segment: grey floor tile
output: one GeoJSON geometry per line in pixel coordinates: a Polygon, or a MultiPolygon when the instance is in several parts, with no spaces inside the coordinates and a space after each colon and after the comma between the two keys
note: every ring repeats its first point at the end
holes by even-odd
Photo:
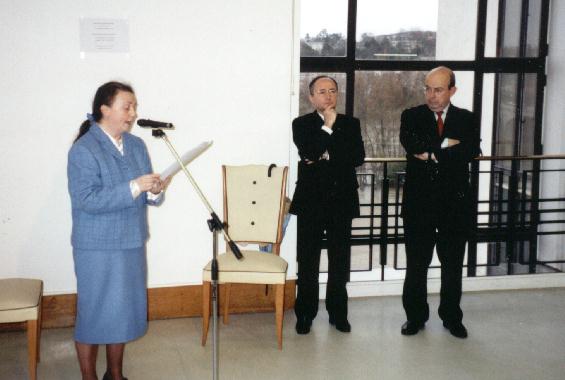
{"type": "MultiPolygon", "coordinates": [[[[349,334],[342,334],[329,325],[323,303],[309,335],[299,337],[294,330],[295,318],[292,312],[285,313],[282,352],[277,349],[274,315],[270,313],[233,315],[226,327],[220,322],[220,379],[285,379],[331,380],[356,379],[471,380],[565,379],[565,289],[538,290],[470,293],[463,296],[464,321],[471,335],[465,340],[454,338],[444,329],[437,315],[438,296],[430,296],[431,315],[425,329],[416,336],[406,337],[400,335],[400,327],[405,318],[399,297],[381,297],[350,300],[350,321],[354,330],[349,334]]],[[[183,380],[212,378],[212,335],[210,330],[206,347],[200,346],[201,318],[152,321],[146,336],[127,345],[124,372],[130,380],[183,380]]],[[[80,379],[74,348],[72,329],[49,329],[42,333],[42,358],[38,372],[40,379],[50,380],[80,379]]],[[[0,333],[0,380],[27,379],[27,346],[25,332],[0,333]]],[[[101,376],[105,368],[105,354],[101,347],[97,367],[101,376]]]]}

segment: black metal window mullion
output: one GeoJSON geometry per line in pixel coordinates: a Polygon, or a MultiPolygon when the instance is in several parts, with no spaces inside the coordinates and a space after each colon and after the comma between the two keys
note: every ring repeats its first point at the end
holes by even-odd
{"type": "MultiPolygon", "coordinates": [[[[483,62],[485,57],[486,35],[486,25],[488,0],[479,0],[478,4],[477,21],[475,51],[475,62],[483,62]]],[[[483,65],[478,65],[479,67],[474,72],[473,111],[475,115],[477,123],[481,126],[483,85],[484,77],[483,65]]],[[[478,215],[479,185],[479,162],[474,160],[471,164],[471,195],[474,206],[474,216],[476,221],[478,215]]],[[[476,276],[477,260],[477,240],[472,238],[468,242],[467,265],[467,276],[472,277],[476,276]]],[[[473,232],[470,236],[476,236],[476,224],[473,224],[473,232]]],[[[481,135],[480,127],[476,132],[480,135],[476,136],[479,140],[481,135]]]]}
{"type": "Polygon", "coordinates": [[[497,29],[497,40],[496,45],[497,57],[501,57],[502,53],[504,37],[505,14],[506,4],[506,0],[499,0],[498,8],[497,29]]]}
{"type": "Polygon", "coordinates": [[[345,106],[347,115],[353,116],[354,112],[355,81],[356,44],[357,8],[357,0],[349,0],[348,5],[348,16],[347,39],[346,66],[346,101],[345,106]]]}
{"type": "Polygon", "coordinates": [[[529,6],[529,0],[522,0],[521,17],[520,39],[519,44],[519,57],[526,57],[527,43],[528,28],[529,6]]]}

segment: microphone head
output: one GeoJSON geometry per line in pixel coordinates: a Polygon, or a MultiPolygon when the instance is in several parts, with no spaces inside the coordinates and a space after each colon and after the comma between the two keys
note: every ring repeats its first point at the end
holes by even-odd
{"type": "Polygon", "coordinates": [[[137,122],[138,126],[145,128],[162,129],[173,129],[174,127],[175,126],[171,123],[156,121],[148,119],[138,119],[137,122]]]}

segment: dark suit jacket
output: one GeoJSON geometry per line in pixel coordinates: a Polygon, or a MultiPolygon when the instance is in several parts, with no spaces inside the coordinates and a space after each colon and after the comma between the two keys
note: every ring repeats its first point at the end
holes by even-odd
{"type": "Polygon", "coordinates": [[[444,120],[444,135],[439,137],[437,131],[437,123],[433,113],[425,104],[403,111],[401,118],[400,140],[407,153],[406,177],[404,186],[402,214],[404,218],[414,218],[419,219],[437,216],[446,218],[453,217],[452,221],[456,223],[461,221],[458,217],[466,218],[470,209],[469,196],[469,162],[480,154],[478,124],[470,111],[450,105],[444,120]],[[412,155],[426,152],[433,153],[438,162],[419,160],[412,155]],[[459,144],[446,148],[441,149],[441,144],[444,138],[450,138],[460,140],[459,144]]]}
{"type": "Polygon", "coordinates": [[[338,113],[331,135],[320,128],[325,124],[321,117],[315,112],[295,118],[292,125],[293,140],[297,147],[301,160],[298,165],[298,179],[290,210],[294,214],[299,215],[306,212],[317,212],[326,207],[332,207],[348,217],[354,217],[359,215],[359,200],[357,191],[358,185],[355,168],[364,163],[365,153],[360,128],[360,120],[338,113]],[[327,150],[329,154],[329,160],[319,159],[327,150]],[[312,161],[312,164],[307,164],[305,160],[312,161]]]}

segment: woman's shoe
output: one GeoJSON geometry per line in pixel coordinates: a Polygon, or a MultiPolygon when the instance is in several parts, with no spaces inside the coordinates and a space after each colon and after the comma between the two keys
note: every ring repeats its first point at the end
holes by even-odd
{"type": "MultiPolygon", "coordinates": [[[[113,380],[113,379],[109,372],[105,371],[107,372],[105,373],[102,380],[113,380]]],[[[128,380],[127,378],[123,377],[123,380],[128,380]]]]}

